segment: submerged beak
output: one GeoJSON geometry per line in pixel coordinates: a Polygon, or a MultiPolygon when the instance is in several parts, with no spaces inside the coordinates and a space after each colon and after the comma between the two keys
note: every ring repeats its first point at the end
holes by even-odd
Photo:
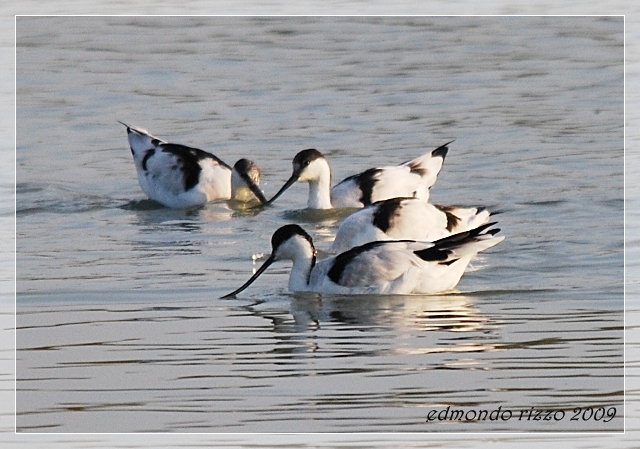
{"type": "Polygon", "coordinates": [[[291,177],[290,177],[279,191],[269,200],[263,203],[264,206],[267,206],[271,204],[299,179],[299,174],[294,172],[291,177]]]}
{"type": "Polygon", "coordinates": [[[221,297],[220,299],[226,299],[234,297],[238,294],[243,291],[248,287],[268,268],[275,260],[273,253],[256,272],[251,278],[240,287],[234,291],[228,294],[221,297]]]}
{"type": "Polygon", "coordinates": [[[268,202],[262,191],[257,184],[255,184],[252,180],[247,177],[245,180],[244,178],[244,180],[248,187],[255,196],[260,201],[261,205],[266,205],[268,202]]]}

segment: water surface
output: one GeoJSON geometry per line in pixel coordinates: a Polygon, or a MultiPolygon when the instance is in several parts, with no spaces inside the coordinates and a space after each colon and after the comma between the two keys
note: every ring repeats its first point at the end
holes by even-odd
{"type": "Polygon", "coordinates": [[[309,432],[620,431],[623,427],[623,22],[615,17],[300,18],[38,17],[17,20],[17,236],[18,240],[17,425],[18,432],[309,432]],[[319,249],[327,248],[343,215],[305,212],[307,186],[295,185],[273,207],[252,214],[221,201],[187,212],[153,206],[138,187],[123,128],[117,120],[145,127],[162,139],[207,149],[231,164],[241,157],[251,157],[263,168],[263,188],[270,197],[290,175],[292,157],[302,148],[318,148],[331,160],[334,181],[372,166],[398,164],[455,138],[431,197],[433,203],[483,206],[494,212],[506,240],[477,259],[454,294],[441,296],[345,297],[289,294],[286,290],[288,265],[282,262],[236,300],[217,300],[246,280],[269,249],[269,236],[282,224],[298,221],[314,238],[319,249]],[[448,407],[479,410],[564,410],[566,418],[554,423],[522,420],[426,423],[428,414],[448,407]],[[617,411],[614,419],[570,419],[574,408],[617,411]]]}

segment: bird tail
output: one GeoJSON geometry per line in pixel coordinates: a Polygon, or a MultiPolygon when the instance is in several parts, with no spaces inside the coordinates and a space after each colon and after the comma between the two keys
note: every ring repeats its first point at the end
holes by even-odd
{"type": "Polygon", "coordinates": [[[433,246],[421,250],[413,251],[417,256],[426,261],[438,261],[443,264],[448,264],[463,257],[476,254],[494,246],[504,240],[505,236],[494,237],[501,230],[498,228],[489,229],[497,222],[492,222],[484,224],[473,229],[446,237],[433,242],[433,246]]]}
{"type": "Polygon", "coordinates": [[[443,165],[448,149],[448,145],[454,141],[451,141],[435,149],[401,165],[409,167],[412,173],[418,174],[425,179],[425,187],[430,188],[436,181],[439,173],[443,165]]]}

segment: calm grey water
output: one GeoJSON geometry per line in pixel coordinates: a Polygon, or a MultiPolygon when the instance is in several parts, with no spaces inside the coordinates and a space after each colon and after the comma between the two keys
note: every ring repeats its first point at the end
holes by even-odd
{"type": "Polygon", "coordinates": [[[623,429],[623,25],[622,18],[570,17],[345,18],[61,17],[17,20],[17,431],[24,432],[314,432],[619,431],[623,429]],[[207,149],[232,164],[242,156],[256,160],[263,170],[263,188],[270,197],[290,175],[291,159],[301,148],[318,148],[330,158],[335,181],[371,166],[397,164],[455,138],[431,198],[434,203],[489,207],[507,239],[478,259],[459,285],[459,293],[444,296],[348,297],[288,294],[286,287],[289,266],[282,262],[236,300],[216,299],[246,281],[269,248],[269,236],[282,224],[296,221],[311,233],[320,249],[327,248],[343,214],[305,212],[307,186],[296,185],[268,210],[248,214],[221,201],[193,211],[170,211],[147,202],[137,183],[124,129],[117,119],[144,127],[162,139],[207,149]],[[501,410],[513,413],[511,419],[427,422],[427,418],[450,407],[470,412],[501,410]],[[533,409],[565,414],[560,420],[538,421],[522,414],[533,409]]]}

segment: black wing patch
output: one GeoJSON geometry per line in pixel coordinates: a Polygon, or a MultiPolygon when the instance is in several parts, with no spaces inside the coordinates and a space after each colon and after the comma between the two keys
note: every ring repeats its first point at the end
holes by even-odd
{"type": "Polygon", "coordinates": [[[445,248],[441,248],[437,246],[434,246],[429,248],[421,250],[415,251],[413,252],[424,261],[446,261],[452,251],[445,248]]]}
{"type": "Polygon", "coordinates": [[[447,220],[447,224],[446,229],[451,232],[460,222],[460,218],[451,212],[457,208],[453,207],[439,205],[433,205],[445,214],[447,220]]]}
{"type": "Polygon", "coordinates": [[[386,233],[393,225],[396,217],[399,215],[402,204],[402,202],[407,198],[400,197],[379,201],[372,204],[376,209],[373,215],[373,222],[374,226],[378,227],[381,231],[386,233]]]}
{"type": "Polygon", "coordinates": [[[350,264],[349,263],[359,255],[386,242],[382,241],[376,241],[374,242],[370,242],[360,246],[352,248],[347,251],[340,254],[335,257],[332,265],[327,274],[330,279],[336,284],[340,284],[340,280],[346,267],[350,264]]]}
{"type": "Polygon", "coordinates": [[[142,169],[146,172],[147,170],[147,163],[149,158],[155,154],[155,150],[153,149],[148,149],[150,150],[146,150],[143,158],[141,162],[142,169]]]}
{"type": "MultiPolygon", "coordinates": [[[[481,234],[488,228],[496,224],[496,222],[487,223],[471,230],[452,235],[438,240],[434,242],[434,246],[422,250],[414,251],[414,253],[423,260],[428,261],[445,261],[447,262],[440,262],[448,265],[454,261],[446,261],[448,257],[452,252],[453,249],[470,241],[481,234]]],[[[485,234],[494,235],[500,231],[499,227],[494,229],[487,230],[485,234]]]]}
{"type": "Polygon", "coordinates": [[[378,168],[371,168],[361,173],[345,178],[340,184],[347,182],[352,181],[358,186],[361,192],[360,202],[365,206],[372,204],[372,196],[374,187],[378,180],[378,175],[382,170],[378,168]]]}
{"type": "MultiPolygon", "coordinates": [[[[391,241],[374,241],[353,248],[336,256],[334,259],[333,263],[327,274],[328,276],[334,283],[339,284],[346,267],[350,264],[350,262],[360,255],[370,250],[382,245],[389,244],[391,241]]],[[[394,243],[401,242],[413,242],[410,240],[395,240],[394,243]]]]}
{"type": "Polygon", "coordinates": [[[213,159],[219,164],[231,170],[231,167],[214,155],[205,151],[199,149],[177,144],[166,143],[160,145],[162,151],[170,153],[176,156],[178,160],[178,167],[182,172],[185,191],[193,188],[198,184],[201,171],[201,167],[199,161],[206,159],[213,159]]]}

